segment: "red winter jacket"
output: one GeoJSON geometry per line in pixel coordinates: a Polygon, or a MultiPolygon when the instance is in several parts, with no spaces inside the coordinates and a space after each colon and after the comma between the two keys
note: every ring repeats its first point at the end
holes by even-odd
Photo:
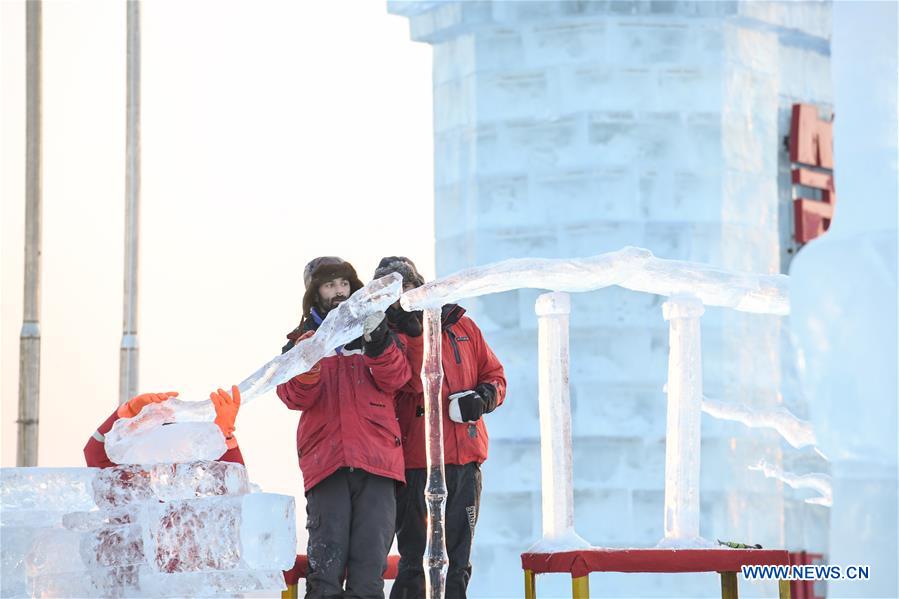
{"type": "MultiPolygon", "coordinates": [[[[472,462],[482,463],[487,459],[489,440],[484,417],[473,423],[457,423],[450,420],[448,395],[458,392],[473,389],[480,383],[491,383],[497,390],[496,407],[505,400],[506,381],[502,365],[485,341],[479,327],[469,318],[464,316],[465,309],[449,304],[443,311],[442,360],[444,375],[441,394],[443,413],[444,463],[462,465],[472,462]]],[[[401,334],[413,375],[409,382],[396,396],[397,411],[403,438],[405,465],[407,469],[426,468],[425,416],[423,405],[422,382],[420,376],[423,354],[423,336],[411,338],[401,334]]]]}
{"type": "MultiPolygon", "coordinates": [[[[103,468],[113,467],[117,465],[109,459],[105,449],[105,436],[111,429],[115,421],[119,420],[118,409],[106,420],[102,423],[87,442],[83,450],[87,466],[103,468]]],[[[226,451],[217,461],[238,463],[244,465],[242,454],[239,447],[235,447],[226,451]]]]}
{"type": "Polygon", "coordinates": [[[277,386],[277,395],[290,409],[303,411],[297,432],[297,452],[306,492],[341,467],[359,468],[373,474],[405,482],[401,437],[394,406],[394,393],[410,379],[411,373],[405,354],[392,342],[379,357],[364,356],[360,350],[348,350],[323,358],[320,362],[320,376],[316,382],[309,384],[301,381],[301,376],[277,386]]]}

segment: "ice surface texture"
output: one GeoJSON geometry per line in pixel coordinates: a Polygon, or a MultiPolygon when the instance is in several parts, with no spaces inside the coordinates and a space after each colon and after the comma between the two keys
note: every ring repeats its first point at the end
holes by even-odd
{"type": "Polygon", "coordinates": [[[768,275],[730,271],[699,263],[655,258],[648,249],[626,247],[620,250],[588,258],[568,259],[547,259],[533,258],[513,259],[464,270],[404,293],[401,299],[404,309],[413,310],[439,306],[466,298],[522,288],[550,289],[555,291],[584,292],[615,285],[634,290],[668,296],[686,293],[696,296],[707,306],[726,307],[747,312],[785,315],[789,313],[788,277],[780,274],[768,275]]]}
{"type": "Polygon", "coordinates": [[[199,497],[225,495],[241,495],[249,492],[249,484],[246,469],[243,465],[229,462],[199,461],[191,463],[159,464],[144,466],[127,464],[101,470],[92,481],[93,498],[97,505],[104,509],[121,507],[143,501],[167,501],[199,497]]]}

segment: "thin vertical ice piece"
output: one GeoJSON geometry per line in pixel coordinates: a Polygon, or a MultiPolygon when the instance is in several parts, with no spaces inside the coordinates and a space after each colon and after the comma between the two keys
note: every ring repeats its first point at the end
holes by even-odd
{"type": "Polygon", "coordinates": [[[663,316],[669,323],[669,361],[668,365],[666,455],[664,507],[664,538],[659,542],[660,547],[684,548],[713,546],[699,535],[700,484],[700,463],[702,384],[700,319],[704,311],[703,303],[692,295],[675,295],[663,304],[663,316]]]}
{"type": "Polygon", "coordinates": [[[569,330],[570,296],[562,291],[540,295],[534,305],[538,320],[539,381],[538,387],[541,449],[543,538],[527,551],[532,552],[555,551],[590,547],[589,543],[574,532],[574,517],[569,369],[569,330]]]}
{"type": "Polygon", "coordinates": [[[443,416],[441,392],[443,374],[441,345],[442,341],[441,306],[424,310],[424,355],[421,375],[423,380],[424,396],[426,454],[428,478],[425,493],[428,514],[427,525],[427,544],[424,555],[423,564],[427,579],[425,589],[427,599],[442,599],[444,595],[448,563],[445,534],[445,505],[447,494],[444,465],[443,430],[443,416]]]}

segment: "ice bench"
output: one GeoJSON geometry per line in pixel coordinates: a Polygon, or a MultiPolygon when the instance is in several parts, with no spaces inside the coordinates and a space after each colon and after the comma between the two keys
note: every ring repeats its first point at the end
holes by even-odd
{"type": "MultiPolygon", "coordinates": [[[[789,553],[785,550],[741,549],[622,549],[592,548],[587,549],[549,553],[521,553],[522,566],[525,576],[525,599],[536,599],[536,575],[544,573],[570,573],[572,580],[572,599],[589,599],[589,572],[669,573],[692,572],[720,572],[722,599],[738,599],[737,574],[743,565],[790,565],[789,553]]],[[[790,599],[790,581],[778,580],[780,599],[790,599]]]]}
{"type": "MultiPolygon", "coordinates": [[[[282,591],[281,599],[298,599],[298,583],[300,578],[305,578],[308,570],[308,560],[307,555],[301,554],[297,554],[294,567],[290,570],[284,572],[285,582],[287,586],[286,590],[282,591]]],[[[384,579],[395,579],[397,574],[400,556],[396,555],[389,555],[387,567],[384,573],[384,579]]]]}

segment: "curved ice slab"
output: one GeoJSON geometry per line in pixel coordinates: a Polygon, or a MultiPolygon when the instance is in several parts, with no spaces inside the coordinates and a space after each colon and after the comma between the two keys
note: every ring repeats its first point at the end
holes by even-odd
{"type": "Polygon", "coordinates": [[[526,258],[505,260],[483,266],[466,269],[404,293],[401,298],[402,307],[408,311],[434,308],[466,298],[524,288],[550,289],[555,291],[580,292],[593,290],[619,283],[630,275],[653,256],[648,250],[632,247],[626,247],[620,250],[586,258],[564,259],[526,258]]]}
{"type": "Polygon", "coordinates": [[[399,298],[402,288],[402,277],[396,272],[372,281],[354,293],[336,308],[330,311],[313,336],[297,344],[289,351],[276,357],[239,384],[243,404],[308,370],[331,351],[361,336],[365,318],[378,311],[384,311],[399,298]]]}
{"type": "Polygon", "coordinates": [[[143,501],[168,501],[201,497],[231,495],[242,495],[250,492],[247,470],[244,466],[236,463],[209,461],[196,461],[191,463],[169,464],[157,464],[146,466],[128,464],[100,470],[92,482],[93,499],[101,509],[110,510],[143,501]]]}
{"type": "Polygon", "coordinates": [[[814,431],[810,422],[800,419],[787,409],[782,407],[766,410],[754,410],[742,404],[731,404],[703,397],[702,411],[715,418],[720,419],[740,422],[749,428],[770,428],[776,431],[794,448],[799,448],[816,445],[816,439],[814,431]]]}
{"type": "Polygon", "coordinates": [[[811,489],[819,493],[818,497],[805,499],[806,503],[831,507],[833,502],[832,480],[829,475],[821,473],[814,473],[799,475],[785,471],[761,459],[756,466],[750,466],[748,470],[761,471],[766,478],[772,478],[779,480],[796,489],[811,489]]]}
{"type": "Polygon", "coordinates": [[[582,292],[617,285],[629,289],[666,296],[690,294],[699,298],[704,305],[726,307],[747,312],[783,315],[789,314],[788,276],[779,274],[769,275],[730,271],[699,263],[655,258],[649,250],[629,246],[619,250],[588,258],[566,259],[545,259],[535,258],[513,259],[463,270],[404,293],[401,298],[402,307],[408,311],[440,306],[466,298],[523,288],[551,289],[555,291],[582,292]]]}
{"type": "Polygon", "coordinates": [[[725,270],[701,263],[662,259],[653,257],[642,264],[642,268],[618,284],[628,289],[666,296],[689,294],[698,297],[704,305],[731,308],[739,311],[764,314],[786,315],[790,312],[789,291],[789,276],[781,274],[769,275],[725,270]]]}
{"type": "Polygon", "coordinates": [[[118,419],[106,436],[105,445],[107,454],[112,461],[119,464],[146,464],[188,462],[200,460],[215,460],[222,456],[227,450],[224,438],[218,426],[214,424],[215,414],[214,407],[210,401],[185,401],[175,398],[159,403],[146,405],[136,417],[118,419]]]}

